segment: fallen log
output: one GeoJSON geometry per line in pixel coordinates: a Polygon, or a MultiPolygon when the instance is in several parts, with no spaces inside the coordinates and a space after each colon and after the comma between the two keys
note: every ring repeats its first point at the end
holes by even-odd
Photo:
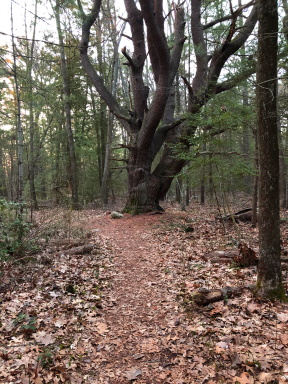
{"type": "Polygon", "coordinates": [[[251,222],[252,220],[252,208],[248,208],[225,216],[222,216],[220,215],[215,218],[222,221],[227,221],[239,223],[240,221],[243,222],[251,222]]]}
{"type": "Polygon", "coordinates": [[[222,288],[209,290],[204,288],[200,288],[191,293],[190,297],[194,303],[200,306],[204,306],[218,301],[225,300],[232,297],[240,295],[243,291],[247,289],[253,291],[256,285],[249,285],[245,286],[232,287],[228,286],[222,288]]]}
{"type": "Polygon", "coordinates": [[[212,263],[232,263],[235,257],[239,255],[239,251],[237,250],[232,250],[228,251],[222,250],[217,250],[213,252],[211,252],[209,253],[204,255],[203,258],[205,261],[209,261],[212,263]]]}
{"type": "Polygon", "coordinates": [[[72,248],[71,248],[67,250],[61,251],[62,254],[67,255],[67,254],[72,255],[76,255],[89,254],[93,251],[94,247],[94,245],[90,244],[85,244],[85,245],[72,248]]]}
{"type": "Polygon", "coordinates": [[[212,263],[234,263],[240,267],[245,267],[254,266],[258,264],[258,259],[256,255],[256,252],[245,243],[241,242],[238,246],[238,250],[220,251],[215,251],[211,253],[204,255],[203,259],[212,263]]]}

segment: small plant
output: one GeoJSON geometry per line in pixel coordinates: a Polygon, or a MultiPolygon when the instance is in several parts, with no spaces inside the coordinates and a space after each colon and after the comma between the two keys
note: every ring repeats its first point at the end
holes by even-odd
{"type": "Polygon", "coordinates": [[[31,316],[21,312],[16,318],[13,323],[15,327],[16,328],[28,338],[36,331],[36,325],[37,317],[34,315],[31,316]]]}
{"type": "Polygon", "coordinates": [[[30,241],[27,241],[27,236],[30,230],[30,223],[28,223],[24,217],[23,212],[25,205],[24,203],[9,202],[4,199],[0,199],[0,260],[4,261],[8,259],[13,255],[22,255],[25,250],[29,249],[30,245],[30,241]]]}
{"type": "Polygon", "coordinates": [[[51,351],[52,350],[46,349],[38,356],[38,359],[37,359],[40,364],[42,368],[45,368],[49,366],[53,363],[53,355],[51,351]]]}

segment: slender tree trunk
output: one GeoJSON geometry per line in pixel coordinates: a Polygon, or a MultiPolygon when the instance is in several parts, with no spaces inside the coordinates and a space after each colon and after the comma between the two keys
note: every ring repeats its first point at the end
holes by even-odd
{"type": "Polygon", "coordinates": [[[101,191],[102,203],[107,206],[109,198],[109,193],[110,171],[110,167],[111,149],[113,137],[113,126],[114,116],[110,113],[109,112],[108,119],[107,134],[106,141],[104,162],[103,175],[102,174],[101,191]]]}
{"type": "MultiPolygon", "coordinates": [[[[13,62],[13,73],[15,85],[16,103],[16,116],[17,138],[17,172],[18,176],[17,181],[17,200],[19,203],[23,203],[24,199],[23,195],[24,185],[23,158],[23,152],[24,142],[22,126],[21,121],[21,107],[20,90],[18,80],[18,70],[16,60],[17,54],[15,42],[14,37],[14,23],[13,16],[12,1],[11,3],[11,30],[12,40],[13,62]]],[[[20,205],[20,214],[22,214],[22,205],[20,205]]]]}
{"type": "Polygon", "coordinates": [[[282,140],[281,133],[280,121],[278,121],[279,144],[279,162],[280,182],[280,204],[281,208],[286,209],[287,207],[287,166],[285,160],[285,152],[283,148],[283,144],[282,140]]]}
{"type": "MultiPolygon", "coordinates": [[[[280,187],[281,205],[282,209],[286,209],[288,205],[287,198],[287,166],[285,160],[285,149],[286,145],[284,145],[283,141],[287,141],[287,134],[288,132],[287,127],[285,133],[284,140],[282,140],[281,133],[281,129],[280,122],[279,120],[280,137],[279,135],[280,143],[280,187]]],[[[285,16],[283,18],[283,36],[284,36],[286,43],[286,47],[288,43],[288,4],[287,0],[282,0],[284,12],[285,12],[285,16]]],[[[286,68],[286,76],[288,75],[288,71],[286,68]]],[[[286,123],[286,128],[287,126],[287,121],[286,123]]]]}
{"type": "Polygon", "coordinates": [[[201,205],[205,205],[205,181],[204,176],[201,180],[200,191],[200,203],[201,205]]]}
{"type": "MultiPolygon", "coordinates": [[[[6,173],[5,166],[5,159],[2,148],[0,148],[0,196],[3,197],[7,198],[8,197],[8,193],[7,184],[8,186],[6,173]]],[[[2,138],[0,135],[0,140],[3,141],[2,138]]]]}
{"type": "Polygon", "coordinates": [[[285,299],[285,292],[282,283],[281,265],[280,258],[280,229],[279,206],[279,150],[277,120],[277,53],[278,17],[277,2],[274,0],[258,0],[259,14],[257,83],[256,89],[259,155],[259,242],[260,258],[258,268],[258,273],[256,293],[260,296],[272,299],[285,299]]]}
{"type": "Polygon", "coordinates": [[[38,210],[38,205],[36,193],[35,180],[35,163],[34,152],[35,154],[34,141],[35,124],[34,117],[34,98],[32,82],[32,74],[33,62],[35,43],[36,27],[37,21],[37,0],[35,2],[34,18],[33,27],[33,35],[30,48],[29,47],[29,43],[27,38],[27,55],[28,59],[27,70],[27,78],[29,97],[29,132],[30,136],[29,147],[29,165],[28,163],[29,170],[28,174],[30,189],[30,193],[31,203],[34,210],[38,210]]]}
{"type": "Polygon", "coordinates": [[[258,200],[259,180],[259,162],[258,155],[259,151],[258,144],[258,138],[256,130],[255,131],[255,167],[256,173],[254,176],[253,192],[252,201],[252,225],[256,227],[258,219],[258,200]]]}
{"type": "Polygon", "coordinates": [[[182,184],[182,180],[177,177],[175,181],[176,181],[176,183],[175,198],[177,203],[180,204],[181,200],[181,192],[182,184]]]}
{"type": "Polygon", "coordinates": [[[188,173],[186,176],[186,187],[185,202],[186,206],[189,206],[190,202],[191,193],[190,184],[190,178],[188,173]]]}
{"type": "MultiPolygon", "coordinates": [[[[101,192],[102,200],[103,204],[108,204],[109,194],[109,187],[111,172],[110,167],[111,151],[114,132],[114,115],[109,111],[108,119],[108,123],[106,141],[106,145],[104,163],[103,173],[101,187],[101,192]]],[[[117,41],[117,32],[114,27],[115,11],[108,2],[108,10],[110,17],[111,21],[109,25],[111,31],[111,35],[113,44],[113,58],[112,69],[111,94],[116,97],[117,86],[118,80],[120,62],[119,61],[119,48],[123,32],[124,32],[126,22],[121,29],[120,36],[117,41]]]]}
{"type": "Polygon", "coordinates": [[[71,95],[69,78],[66,57],[64,47],[64,40],[61,26],[60,17],[60,1],[56,0],[56,4],[54,8],[54,12],[55,16],[57,29],[60,48],[61,66],[63,85],[64,102],[65,118],[65,126],[67,134],[68,144],[69,149],[70,173],[70,184],[72,195],[72,209],[79,209],[78,185],[77,174],[76,158],[74,140],[72,127],[71,106],[71,95]]]}
{"type": "MultiPolygon", "coordinates": [[[[106,124],[105,117],[105,113],[100,111],[100,113],[98,113],[98,111],[96,107],[96,102],[92,87],[90,86],[89,85],[89,89],[91,100],[93,116],[93,126],[95,131],[96,137],[97,158],[98,168],[98,173],[99,187],[101,188],[102,177],[103,173],[103,168],[104,158],[102,148],[104,147],[104,143],[102,139],[101,131],[106,124]]],[[[103,102],[101,103],[100,101],[100,108],[102,108],[103,102]]]]}

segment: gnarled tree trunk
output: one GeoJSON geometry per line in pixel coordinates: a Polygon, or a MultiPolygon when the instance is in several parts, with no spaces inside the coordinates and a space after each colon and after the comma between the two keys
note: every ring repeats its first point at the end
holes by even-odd
{"type": "MultiPolygon", "coordinates": [[[[173,179],[187,163],[187,160],[177,159],[174,154],[171,145],[181,143],[182,148],[189,149],[188,135],[193,135],[197,127],[192,127],[181,118],[174,118],[175,102],[174,81],[179,68],[185,37],[185,12],[183,7],[174,5],[169,14],[173,13],[175,21],[174,26],[173,47],[169,48],[166,34],[163,1],[139,0],[139,9],[135,0],[124,0],[131,31],[131,39],[134,51],[131,56],[124,47],[122,52],[130,69],[130,80],[133,106],[131,112],[123,107],[105,85],[89,59],[88,50],[90,31],[100,12],[101,0],[94,0],[91,13],[87,16],[83,11],[81,0],[77,0],[83,19],[80,52],[83,67],[102,98],[127,131],[130,140],[129,144],[124,146],[130,152],[127,160],[128,182],[128,198],[124,209],[129,212],[139,213],[160,208],[159,201],[165,197],[173,179]],[[155,91],[150,97],[143,70],[148,54],[155,82],[155,91]],[[160,150],[163,149],[162,156],[153,171],[152,164],[160,150]]],[[[250,6],[253,2],[240,7],[229,15],[206,25],[201,24],[201,0],[192,0],[191,5],[191,22],[197,69],[192,84],[184,78],[189,94],[189,102],[185,109],[190,113],[197,113],[206,102],[214,95],[234,87],[238,82],[252,74],[255,70],[252,65],[222,84],[217,82],[226,62],[245,42],[252,32],[257,20],[257,7],[253,7],[243,27],[238,31],[236,27],[236,22],[244,9],[250,6]],[[231,20],[230,30],[225,41],[217,47],[212,55],[208,54],[205,39],[205,30],[224,21],[231,20]]]]}

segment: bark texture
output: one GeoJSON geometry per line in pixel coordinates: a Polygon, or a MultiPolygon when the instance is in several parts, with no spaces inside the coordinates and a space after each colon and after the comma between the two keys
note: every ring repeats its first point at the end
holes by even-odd
{"type": "Polygon", "coordinates": [[[259,12],[259,33],[257,79],[257,114],[258,128],[259,164],[259,245],[260,255],[256,293],[263,297],[283,299],[285,296],[282,282],[280,256],[279,199],[279,153],[277,119],[277,46],[278,24],[277,2],[274,0],[258,0],[259,12]]]}
{"type": "Polygon", "coordinates": [[[129,152],[127,161],[128,181],[128,196],[125,211],[139,213],[161,208],[158,202],[165,197],[173,179],[187,163],[186,159],[176,159],[172,149],[172,144],[180,144],[184,150],[189,148],[190,144],[187,138],[193,134],[197,128],[185,123],[184,118],[175,118],[175,79],[179,68],[183,46],[185,41],[185,18],[191,20],[192,34],[195,51],[197,68],[192,84],[186,77],[182,77],[189,91],[189,102],[185,110],[190,113],[197,113],[207,101],[217,93],[230,89],[241,80],[255,71],[253,65],[222,83],[217,82],[226,62],[245,42],[252,32],[257,21],[257,6],[253,6],[243,26],[238,31],[236,24],[243,10],[249,7],[253,2],[240,7],[229,15],[206,25],[202,25],[201,18],[203,10],[201,0],[191,0],[191,14],[186,16],[184,7],[173,5],[170,13],[173,13],[173,44],[172,49],[168,44],[165,25],[168,17],[164,18],[163,1],[145,0],[124,0],[127,13],[127,20],[130,26],[133,51],[131,55],[124,46],[122,51],[130,70],[130,78],[132,106],[130,111],[123,107],[105,84],[91,63],[88,53],[90,30],[97,18],[101,8],[101,0],[94,0],[91,13],[87,16],[83,11],[81,0],[77,0],[83,19],[80,52],[83,67],[96,89],[111,111],[121,122],[128,134],[130,143],[125,147],[129,152]],[[230,28],[225,40],[215,48],[214,52],[208,54],[205,38],[205,30],[226,20],[231,20],[230,28]],[[155,84],[153,95],[149,96],[150,91],[143,75],[144,65],[148,55],[149,56],[155,84]],[[152,170],[152,165],[161,148],[162,154],[158,163],[152,170]]]}

